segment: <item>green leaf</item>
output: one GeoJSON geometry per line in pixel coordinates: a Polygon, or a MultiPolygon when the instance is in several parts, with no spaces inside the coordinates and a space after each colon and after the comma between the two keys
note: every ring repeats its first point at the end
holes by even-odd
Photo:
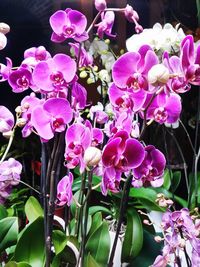
{"type": "Polygon", "coordinates": [[[170,175],[170,170],[166,169],[164,173],[164,178],[163,176],[164,180],[163,187],[168,190],[169,190],[169,189],[171,185],[171,181],[172,173],[170,175]]]}
{"type": "Polygon", "coordinates": [[[67,244],[67,238],[66,234],[59,230],[54,230],[52,234],[52,238],[55,250],[55,254],[57,255],[58,254],[64,249],[67,244]]]}
{"type": "Polygon", "coordinates": [[[102,223],[102,216],[101,212],[98,212],[94,214],[92,218],[92,224],[90,230],[88,234],[88,236],[91,236],[92,233],[95,232],[96,229],[99,228],[102,223]]]}
{"type": "Polygon", "coordinates": [[[146,209],[150,210],[161,211],[165,211],[165,209],[161,208],[155,201],[157,197],[157,193],[154,189],[150,188],[131,188],[129,196],[133,197],[140,201],[140,202],[146,209]]]}
{"type": "Polygon", "coordinates": [[[27,217],[30,223],[31,222],[32,222],[38,218],[38,217],[43,216],[43,210],[40,204],[36,198],[32,196],[30,196],[25,205],[25,212],[27,217]]]}
{"type": "Polygon", "coordinates": [[[16,217],[8,217],[1,220],[0,221],[0,252],[1,252],[7,248],[13,245],[17,242],[18,230],[18,218],[16,217]]]}
{"type": "Polygon", "coordinates": [[[108,228],[108,224],[104,221],[89,238],[86,244],[86,246],[85,250],[86,254],[90,253],[91,255],[98,264],[103,267],[107,265],[108,257],[109,257],[110,245],[110,237],[108,228]]]}
{"type": "Polygon", "coordinates": [[[138,256],[135,259],[129,263],[128,267],[136,266],[137,267],[148,267],[153,264],[154,261],[157,256],[159,255],[163,245],[162,241],[161,243],[159,243],[155,242],[154,237],[155,236],[146,231],[144,231],[144,240],[142,249],[138,256]]]}
{"type": "Polygon", "coordinates": [[[92,215],[96,213],[97,212],[102,212],[106,214],[110,214],[111,216],[112,213],[109,209],[102,206],[93,206],[89,208],[89,214],[92,215]]]}
{"type": "Polygon", "coordinates": [[[141,220],[136,210],[130,207],[127,211],[127,225],[124,239],[122,247],[121,261],[124,262],[129,262],[135,258],[138,255],[142,248],[143,242],[143,229],[142,225],[141,220]]]}
{"type": "Polygon", "coordinates": [[[7,217],[8,213],[6,209],[3,205],[0,205],[0,220],[6,217],[7,217]]]}
{"type": "Polygon", "coordinates": [[[32,266],[25,262],[18,262],[10,261],[12,262],[8,262],[5,266],[6,267],[30,267],[32,266]]]}
{"type": "Polygon", "coordinates": [[[42,217],[38,217],[36,220],[31,223],[27,225],[17,243],[14,256],[14,260],[17,261],[24,261],[31,265],[33,267],[43,267],[45,263],[45,250],[44,229],[44,221],[42,217]]]}
{"type": "Polygon", "coordinates": [[[171,185],[170,192],[173,192],[171,193],[175,192],[178,187],[181,180],[181,171],[177,171],[173,173],[171,185]]]}
{"type": "Polygon", "coordinates": [[[52,264],[52,267],[59,267],[67,264],[68,267],[72,267],[76,266],[78,253],[78,250],[77,250],[75,255],[75,247],[70,246],[66,245],[64,249],[58,254],[54,257],[52,264]]]}
{"type": "Polygon", "coordinates": [[[87,267],[100,267],[93,257],[89,254],[91,253],[89,253],[86,258],[86,262],[84,266],[87,267]]]}

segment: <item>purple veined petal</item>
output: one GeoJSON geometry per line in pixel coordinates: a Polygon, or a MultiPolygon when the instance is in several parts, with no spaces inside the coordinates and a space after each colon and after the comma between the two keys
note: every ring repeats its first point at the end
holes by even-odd
{"type": "Polygon", "coordinates": [[[164,91],[162,92],[156,96],[156,101],[158,106],[160,107],[164,107],[166,104],[168,96],[167,95],[164,91]]]}
{"type": "Polygon", "coordinates": [[[145,153],[144,148],[140,142],[135,139],[131,138],[133,139],[128,139],[126,142],[126,146],[125,150],[123,154],[127,161],[127,166],[133,168],[135,168],[139,166],[142,162],[145,156],[145,153]]]}
{"type": "Polygon", "coordinates": [[[139,90],[141,91],[131,93],[131,97],[133,101],[134,105],[133,106],[133,111],[135,112],[141,109],[146,99],[147,93],[143,90],[139,90]]]}
{"type": "Polygon", "coordinates": [[[166,160],[165,157],[162,152],[157,149],[152,149],[151,154],[152,159],[153,163],[152,166],[156,168],[160,174],[161,171],[162,173],[164,169],[166,164],[166,160]]]}
{"type": "Polygon", "coordinates": [[[118,150],[121,142],[121,138],[119,136],[108,143],[104,148],[102,156],[102,161],[104,165],[104,166],[109,167],[113,166],[116,160],[117,161],[119,159],[120,155],[118,150]]]}
{"type": "Polygon", "coordinates": [[[140,55],[138,53],[134,52],[127,52],[127,53],[123,55],[114,63],[113,68],[112,74],[113,80],[116,85],[117,86],[121,88],[126,88],[127,86],[127,81],[136,71],[137,73],[137,65],[140,59],[140,55]]]}
{"type": "Polygon", "coordinates": [[[67,100],[63,98],[50,98],[44,103],[43,108],[46,111],[53,117],[55,118],[57,117],[62,118],[65,124],[69,123],[72,119],[73,113],[69,103],[68,100],[67,100]]]}
{"type": "Polygon", "coordinates": [[[7,132],[11,130],[12,130],[12,129],[14,125],[14,117],[12,113],[4,106],[0,106],[0,132],[2,133],[7,132]]]}
{"type": "Polygon", "coordinates": [[[86,31],[84,32],[80,35],[79,34],[75,34],[75,36],[73,38],[75,41],[80,42],[86,41],[89,37],[88,33],[86,31]]]}
{"type": "Polygon", "coordinates": [[[145,63],[140,66],[141,71],[143,74],[147,74],[148,72],[152,67],[153,66],[159,63],[158,57],[157,56],[154,51],[150,50],[148,50],[145,55],[144,62],[145,63]]]}
{"type": "Polygon", "coordinates": [[[47,112],[46,112],[40,104],[33,109],[31,118],[31,122],[33,126],[36,130],[40,137],[46,140],[50,140],[54,135],[50,122],[51,122],[51,118],[47,112]]]}
{"type": "Polygon", "coordinates": [[[59,10],[53,14],[50,18],[50,24],[53,30],[57,35],[61,35],[63,32],[63,26],[68,24],[69,22],[68,17],[65,11],[61,10],[59,10]]]}
{"type": "Polygon", "coordinates": [[[65,41],[67,39],[65,37],[61,35],[61,36],[56,34],[56,33],[53,32],[51,36],[51,41],[55,42],[56,43],[61,43],[65,41]]]}
{"type": "Polygon", "coordinates": [[[53,58],[54,62],[56,65],[58,70],[62,73],[64,78],[67,83],[71,82],[75,76],[76,72],[76,62],[69,56],[62,54],[56,54],[53,58]]]}
{"type": "MultiPolygon", "coordinates": [[[[37,87],[42,89],[43,90],[49,92],[47,91],[52,91],[54,88],[52,82],[50,78],[51,70],[48,63],[46,62],[39,62],[36,66],[33,72],[33,75],[32,75],[34,83],[35,83],[37,87]]],[[[52,61],[52,59],[47,60],[50,61],[52,61]]]]}
{"type": "Polygon", "coordinates": [[[145,57],[148,51],[152,51],[152,50],[151,46],[147,45],[143,45],[139,48],[138,52],[141,56],[140,60],[138,64],[138,69],[139,69],[144,66],[145,62],[145,57]]]}
{"type": "Polygon", "coordinates": [[[194,43],[193,36],[189,35],[187,36],[183,39],[183,40],[181,44],[181,54],[180,56],[182,64],[183,69],[186,70],[189,65],[190,65],[190,61],[193,60],[194,54],[194,43]]]}
{"type": "Polygon", "coordinates": [[[76,29],[76,33],[81,34],[84,32],[87,25],[87,20],[85,16],[86,15],[84,15],[80,12],[76,10],[71,10],[68,12],[68,16],[70,23],[74,25],[76,29]]]}
{"type": "Polygon", "coordinates": [[[200,45],[198,45],[196,51],[196,55],[195,62],[193,63],[198,64],[200,65],[200,45]]]}
{"type": "Polygon", "coordinates": [[[91,134],[90,129],[86,127],[83,124],[77,123],[72,125],[67,129],[66,136],[66,144],[70,144],[72,142],[76,142],[82,145],[84,149],[88,147],[91,143],[91,134]]]}
{"type": "Polygon", "coordinates": [[[113,139],[120,137],[121,139],[121,141],[120,141],[118,149],[119,153],[122,153],[124,151],[126,143],[126,141],[129,137],[129,135],[127,131],[125,130],[121,130],[117,132],[113,137],[113,139]]]}
{"type": "Polygon", "coordinates": [[[104,172],[101,186],[101,190],[103,195],[107,195],[107,191],[109,190],[114,193],[117,193],[119,191],[118,186],[121,179],[121,172],[117,171],[116,170],[116,169],[112,167],[108,167],[104,169],[104,172]]]}
{"type": "Polygon", "coordinates": [[[96,141],[98,145],[99,144],[103,142],[104,135],[103,134],[102,130],[98,128],[93,128],[92,131],[92,138],[95,145],[96,141]]]}
{"type": "Polygon", "coordinates": [[[75,99],[75,104],[76,102],[78,104],[78,108],[82,109],[86,106],[87,96],[87,92],[85,88],[80,84],[76,82],[73,83],[72,91],[72,95],[75,99]]]}
{"type": "Polygon", "coordinates": [[[182,109],[181,100],[180,96],[178,94],[172,93],[169,97],[167,101],[165,106],[165,110],[168,112],[168,116],[167,121],[169,123],[173,123],[177,121],[178,120],[182,109]]]}

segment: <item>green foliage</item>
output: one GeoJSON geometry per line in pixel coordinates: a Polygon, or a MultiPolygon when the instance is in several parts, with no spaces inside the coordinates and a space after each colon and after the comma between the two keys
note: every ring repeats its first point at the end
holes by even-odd
{"type": "Polygon", "coordinates": [[[28,222],[32,222],[38,218],[38,217],[43,216],[43,210],[40,204],[36,198],[32,196],[30,196],[25,205],[25,211],[27,218],[30,221],[28,222]]]}
{"type": "Polygon", "coordinates": [[[0,252],[4,251],[7,248],[11,246],[16,244],[18,235],[18,218],[16,217],[8,217],[0,220],[0,252]]]}
{"type": "Polygon", "coordinates": [[[6,209],[3,205],[0,205],[0,220],[6,217],[7,217],[8,213],[6,209]]]}
{"type": "Polygon", "coordinates": [[[110,239],[107,222],[104,221],[91,235],[88,239],[86,245],[85,252],[87,256],[90,252],[90,254],[99,265],[101,267],[105,267],[107,264],[108,259],[109,255],[110,247],[110,239]]]}
{"type": "Polygon", "coordinates": [[[133,260],[139,253],[142,248],[143,244],[143,229],[142,225],[141,220],[137,212],[134,208],[129,208],[127,211],[127,223],[125,235],[123,243],[122,248],[121,262],[129,262],[133,260]]]}
{"type": "Polygon", "coordinates": [[[44,222],[42,217],[39,217],[31,223],[30,222],[24,230],[17,243],[13,259],[18,262],[24,261],[31,265],[33,267],[43,267],[45,264],[45,250],[44,229],[44,222]]]}
{"type": "Polygon", "coordinates": [[[16,262],[12,261],[8,263],[4,266],[7,267],[30,267],[32,266],[25,262],[16,262]]]}

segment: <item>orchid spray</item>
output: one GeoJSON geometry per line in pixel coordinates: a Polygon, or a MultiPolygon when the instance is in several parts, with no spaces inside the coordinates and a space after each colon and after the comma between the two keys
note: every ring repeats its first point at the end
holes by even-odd
{"type": "MultiPolygon", "coordinates": [[[[199,267],[200,249],[199,245],[198,178],[197,168],[200,152],[193,149],[195,153],[194,182],[189,182],[186,174],[187,200],[175,195],[180,179],[170,168],[167,145],[162,149],[146,142],[145,135],[153,124],[165,129],[179,123],[182,109],[181,94],[186,93],[195,85],[200,85],[200,64],[199,60],[200,46],[195,46],[193,36],[185,36],[183,32],[167,23],[162,30],[161,25],[156,24],[150,32],[161,33],[151,42],[147,42],[150,31],[142,29],[137,12],[129,5],[123,8],[108,8],[105,0],[94,0],[97,14],[91,25],[87,27],[87,17],[79,11],[68,8],[56,11],[49,20],[52,31],[51,42],[63,43],[70,48],[70,56],[60,52],[53,56],[42,46],[29,48],[24,53],[24,57],[19,67],[13,67],[12,60],[7,57],[6,64],[0,63],[0,82],[8,82],[14,93],[28,92],[16,109],[16,119],[6,107],[0,105],[0,131],[9,141],[0,161],[0,202],[6,206],[7,202],[12,195],[12,189],[20,183],[28,186],[37,197],[31,196],[26,202],[24,210],[27,222],[18,236],[18,217],[0,216],[0,223],[4,232],[12,230],[12,235],[0,234],[0,253],[4,252],[6,257],[3,261],[6,266],[17,266],[21,263],[25,266],[42,267],[79,266],[83,267],[100,266],[118,267],[122,263],[138,266],[137,257],[145,258],[145,243],[154,229],[150,227],[157,222],[146,220],[142,223],[142,218],[153,210],[163,213],[160,229],[163,237],[155,235],[155,241],[163,244],[145,266],[164,267],[171,263],[175,266],[185,266],[180,256],[182,251],[187,266],[199,267]],[[22,137],[26,139],[37,135],[41,146],[41,170],[37,171],[41,178],[37,180],[38,189],[20,179],[21,172],[23,177],[22,164],[9,154],[17,129],[21,128],[22,137]],[[116,56],[107,38],[113,39],[118,35],[113,29],[115,18],[120,12],[128,22],[135,24],[136,35],[127,41],[128,52],[122,52],[120,56],[116,56]],[[98,89],[100,102],[96,103],[89,102],[87,94],[91,84],[98,89]],[[121,244],[120,263],[115,260],[119,243],[121,244]],[[96,32],[95,40],[88,41],[92,30],[96,32]],[[64,210],[64,215],[58,218],[57,213],[60,209],[64,210]],[[110,236],[114,230],[114,239],[110,236]]],[[[7,28],[3,33],[0,26],[1,49],[5,48],[7,28]]],[[[188,134],[190,145],[193,145],[188,134]]]]}

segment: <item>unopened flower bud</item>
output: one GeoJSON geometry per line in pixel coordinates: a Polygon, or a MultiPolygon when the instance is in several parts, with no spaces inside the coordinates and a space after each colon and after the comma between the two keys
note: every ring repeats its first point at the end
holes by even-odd
{"type": "Polygon", "coordinates": [[[15,109],[15,112],[19,114],[23,113],[22,112],[22,107],[21,106],[17,106],[15,109]]]}
{"type": "Polygon", "coordinates": [[[85,150],[84,157],[84,161],[87,166],[96,166],[98,164],[101,159],[101,152],[98,148],[94,147],[89,147],[85,150]]]}
{"type": "Polygon", "coordinates": [[[133,8],[133,7],[128,4],[127,5],[125,9],[125,16],[129,22],[134,22],[139,20],[139,18],[138,14],[133,8]]]}
{"type": "Polygon", "coordinates": [[[159,243],[163,241],[163,238],[159,236],[155,236],[154,239],[155,241],[159,243]]]}
{"type": "Polygon", "coordinates": [[[98,70],[98,66],[95,65],[93,68],[93,69],[96,73],[98,70]]]}
{"type": "Polygon", "coordinates": [[[79,76],[81,77],[79,78],[86,78],[87,76],[87,72],[85,71],[81,71],[79,76]]]}
{"type": "Polygon", "coordinates": [[[143,223],[147,225],[152,225],[152,223],[150,223],[150,221],[146,219],[145,220],[144,218],[143,223]]]}
{"type": "Polygon", "coordinates": [[[156,64],[149,70],[148,75],[148,79],[149,83],[155,86],[157,86],[165,84],[168,82],[170,76],[168,68],[167,68],[162,64],[156,64]]]}
{"type": "Polygon", "coordinates": [[[87,84],[91,84],[95,82],[94,81],[93,79],[89,77],[87,80],[87,84]]]}
{"type": "Polygon", "coordinates": [[[110,40],[108,39],[106,39],[105,42],[108,46],[110,44],[110,40]]]}
{"type": "Polygon", "coordinates": [[[95,8],[99,11],[104,11],[106,7],[106,1],[104,0],[95,0],[95,8]]]}
{"type": "Polygon", "coordinates": [[[0,32],[4,34],[8,34],[6,33],[10,32],[10,26],[8,24],[1,22],[0,25],[0,32]]]}
{"type": "Polygon", "coordinates": [[[4,49],[7,44],[7,40],[6,36],[2,33],[0,31],[0,50],[4,49]]]}
{"type": "Polygon", "coordinates": [[[8,139],[13,135],[13,131],[9,131],[2,133],[3,136],[8,139]]]}
{"type": "Polygon", "coordinates": [[[22,118],[20,118],[16,121],[18,122],[16,123],[18,127],[23,127],[26,123],[26,119],[22,118]]]}

